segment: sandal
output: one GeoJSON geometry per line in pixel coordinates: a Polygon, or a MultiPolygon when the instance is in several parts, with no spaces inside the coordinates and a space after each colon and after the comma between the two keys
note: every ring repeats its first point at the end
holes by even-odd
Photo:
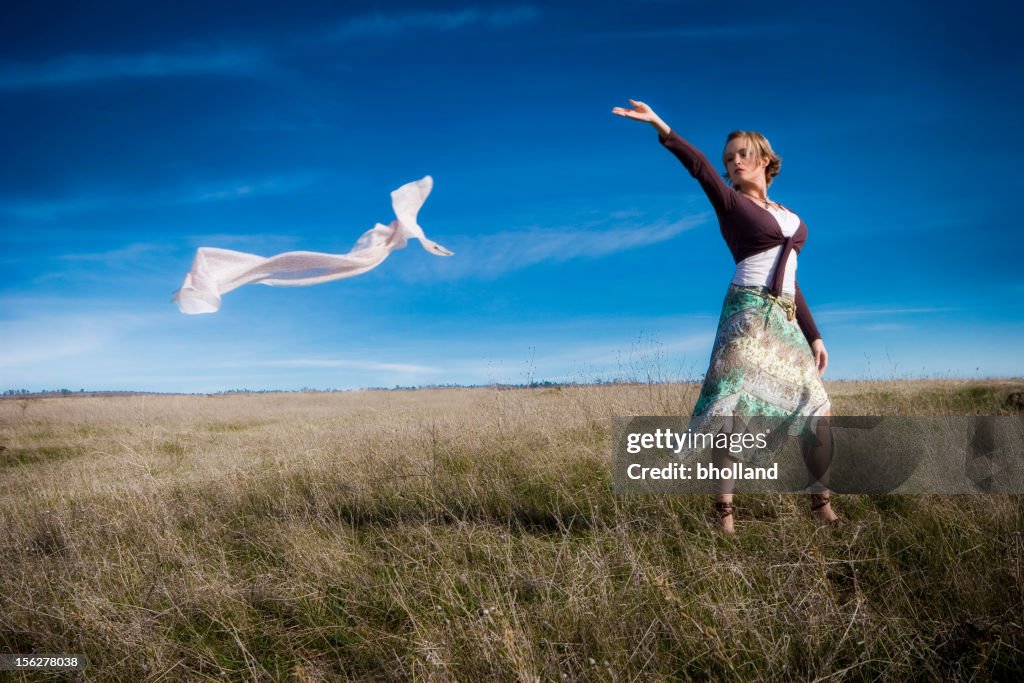
{"type": "Polygon", "coordinates": [[[718,525],[718,530],[728,534],[735,534],[733,530],[724,528],[723,523],[725,519],[733,515],[734,508],[731,502],[714,501],[714,506],[716,513],[718,525]]]}
{"type": "MultiPolygon", "coordinates": [[[[812,513],[821,509],[830,504],[830,494],[814,494],[810,494],[811,504],[811,509],[812,513]]],[[[826,521],[827,520],[818,520],[830,526],[839,526],[843,524],[843,520],[837,516],[835,519],[826,521]]]]}
{"type": "Polygon", "coordinates": [[[830,494],[814,494],[810,494],[811,504],[811,511],[817,511],[830,503],[830,494]]]}

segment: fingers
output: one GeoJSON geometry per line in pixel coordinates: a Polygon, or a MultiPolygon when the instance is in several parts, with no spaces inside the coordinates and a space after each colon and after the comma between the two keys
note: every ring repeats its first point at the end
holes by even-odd
{"type": "Polygon", "coordinates": [[[819,373],[819,376],[823,375],[828,364],[828,354],[824,344],[820,339],[816,339],[812,345],[812,353],[815,366],[819,373]]]}
{"type": "Polygon", "coordinates": [[[633,105],[633,108],[615,107],[612,109],[612,113],[617,115],[636,120],[648,122],[653,121],[652,116],[653,112],[642,102],[630,99],[628,100],[633,105]]]}
{"type": "Polygon", "coordinates": [[[621,116],[633,119],[640,120],[645,120],[643,116],[635,111],[617,107],[612,110],[612,113],[621,116]]]}
{"type": "MultiPolygon", "coordinates": [[[[646,104],[642,102],[630,99],[628,100],[634,107],[630,111],[635,111],[641,108],[647,108],[646,104]]],[[[616,110],[624,110],[627,108],[619,107],[615,107],[616,110]]]]}

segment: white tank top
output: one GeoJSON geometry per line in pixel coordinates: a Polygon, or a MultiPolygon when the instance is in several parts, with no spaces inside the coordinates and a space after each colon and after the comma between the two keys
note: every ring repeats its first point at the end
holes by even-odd
{"type": "MultiPolygon", "coordinates": [[[[746,258],[737,264],[732,283],[743,286],[762,286],[769,287],[774,276],[776,260],[782,247],[780,245],[746,258]]],[[[791,237],[797,230],[801,221],[797,215],[785,209],[773,207],[767,209],[776,219],[784,236],[791,237]]],[[[797,261],[797,253],[792,251],[787,261],[782,290],[784,295],[795,296],[797,261]]]]}

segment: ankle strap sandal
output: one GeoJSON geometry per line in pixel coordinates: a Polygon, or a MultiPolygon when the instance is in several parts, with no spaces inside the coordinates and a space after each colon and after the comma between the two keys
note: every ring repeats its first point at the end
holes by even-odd
{"type": "MultiPolygon", "coordinates": [[[[812,513],[823,508],[830,503],[830,495],[826,493],[827,494],[810,494],[811,500],[811,509],[812,513]]],[[[844,520],[840,517],[836,516],[835,518],[827,521],[823,520],[828,525],[832,527],[841,527],[845,526],[844,520]]]]}
{"type": "Polygon", "coordinates": [[[730,502],[723,502],[717,501],[713,504],[719,520],[722,520],[733,515],[733,504],[730,502]]]}
{"type": "Polygon", "coordinates": [[[811,510],[816,511],[824,507],[830,503],[830,495],[826,493],[827,494],[810,494],[811,504],[811,510]]]}

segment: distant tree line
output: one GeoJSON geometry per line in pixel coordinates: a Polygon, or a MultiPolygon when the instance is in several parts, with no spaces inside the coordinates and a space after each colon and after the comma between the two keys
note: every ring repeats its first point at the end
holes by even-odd
{"type": "MultiPolygon", "coordinates": [[[[318,389],[310,387],[304,387],[298,390],[272,389],[254,389],[236,388],[213,392],[154,392],[134,391],[86,390],[82,387],[76,392],[66,388],[35,391],[24,389],[7,389],[0,396],[4,397],[21,396],[69,396],[75,394],[106,395],[170,395],[177,394],[200,395],[293,393],[341,393],[362,390],[360,389],[318,389]]],[[[589,382],[568,382],[532,381],[520,384],[508,383],[466,384],[452,383],[385,387],[381,386],[364,388],[371,391],[408,391],[422,389],[496,388],[501,389],[536,388],[556,388],[573,386],[635,384],[639,381],[634,379],[603,379],[599,378],[589,382]]]]}
{"type": "MultiPolygon", "coordinates": [[[[32,395],[30,394],[54,394],[69,395],[76,392],[66,388],[62,388],[60,389],[33,391],[26,389],[9,389],[3,392],[2,396],[32,395]]],[[[80,388],[78,393],[85,393],[85,390],[80,388]]]]}

